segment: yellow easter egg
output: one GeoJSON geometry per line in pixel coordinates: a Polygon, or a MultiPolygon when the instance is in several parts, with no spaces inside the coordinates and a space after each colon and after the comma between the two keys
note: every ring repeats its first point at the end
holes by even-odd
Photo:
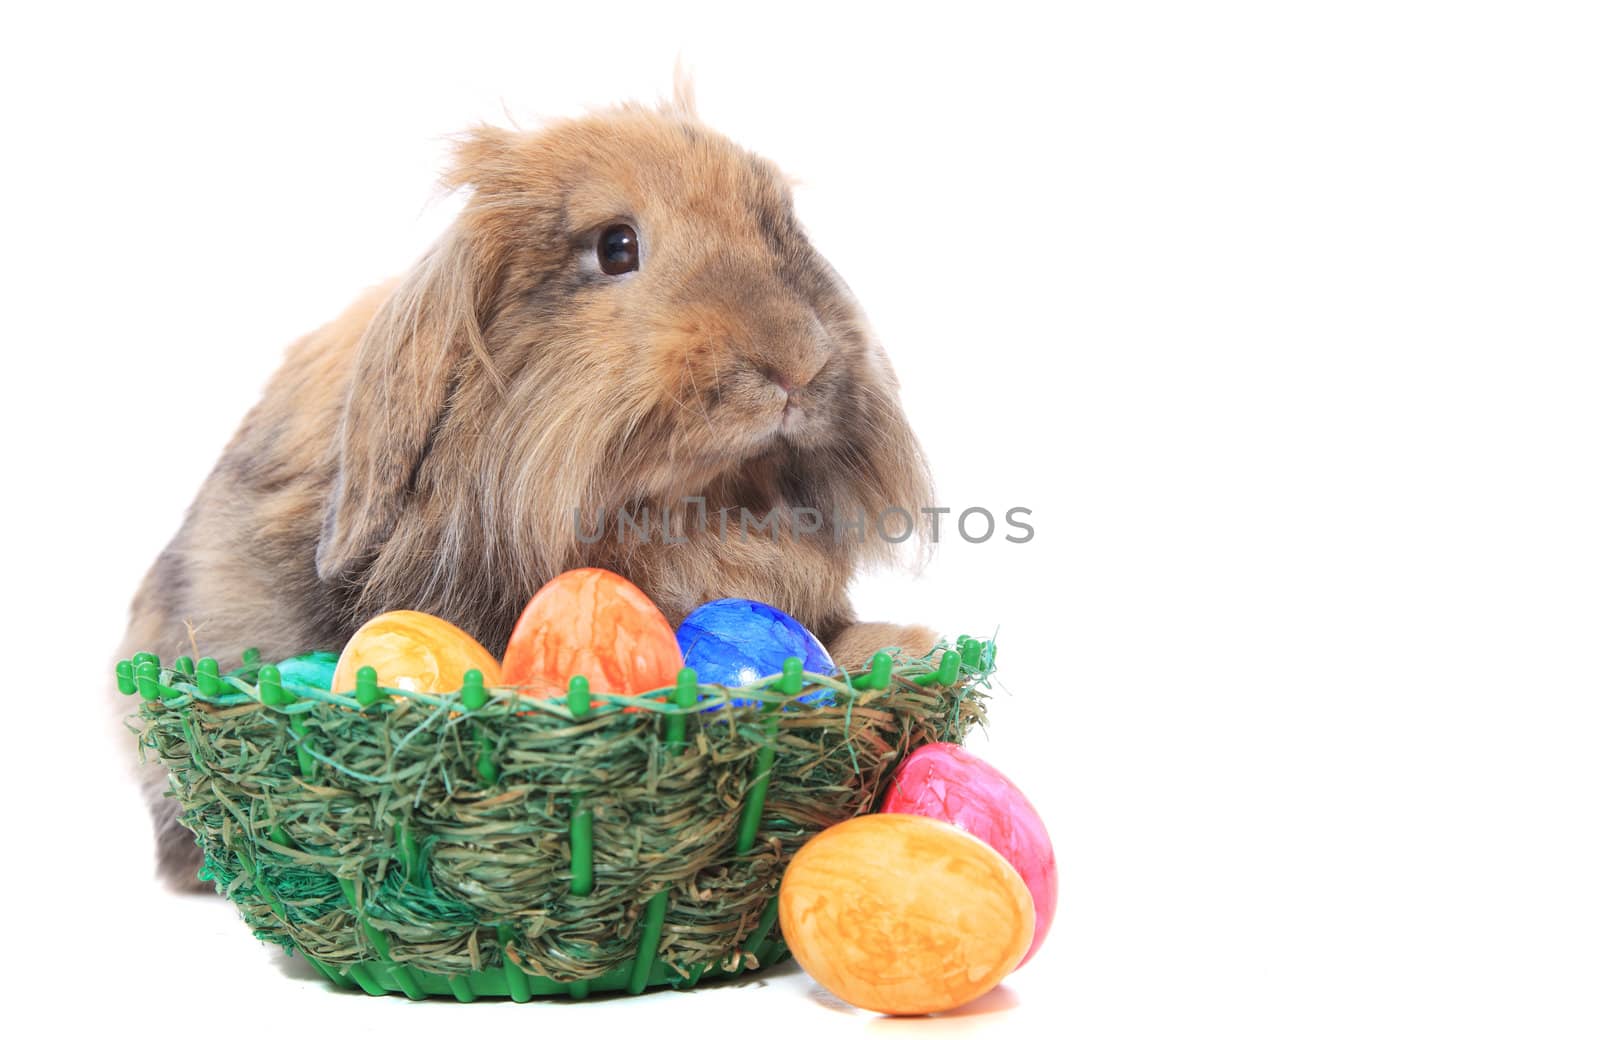
{"type": "Polygon", "coordinates": [[[445,693],[460,690],[465,672],[475,668],[482,673],[485,686],[499,685],[501,671],[498,661],[473,638],[457,626],[426,613],[402,610],[380,614],[362,625],[345,645],[335,668],[331,690],[339,694],[356,689],[356,674],[365,665],[375,668],[379,687],[424,693],[445,693]]]}
{"type": "Polygon", "coordinates": [[[803,845],[786,870],[778,900],[783,937],[798,963],[826,989],[857,1007],[897,1015],[927,1014],[956,1008],[988,992],[1018,965],[1031,944],[1035,916],[1031,895],[1021,876],[1000,853],[976,837],[946,823],[905,813],[861,816],[830,827],[803,845]]]}

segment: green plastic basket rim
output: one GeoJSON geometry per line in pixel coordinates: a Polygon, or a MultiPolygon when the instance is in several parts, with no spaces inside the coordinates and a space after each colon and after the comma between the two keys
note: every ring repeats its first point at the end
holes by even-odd
{"type": "MultiPolygon", "coordinates": [[[[699,683],[694,668],[681,669],[675,685],[631,695],[592,691],[584,675],[570,678],[566,697],[551,696],[547,688],[528,685],[484,685],[481,671],[469,669],[461,690],[438,694],[378,686],[372,668],[361,668],[354,693],[335,693],[318,687],[283,681],[275,665],[260,663],[258,651],[246,649],[242,668],[221,675],[215,659],[180,657],[164,668],[156,654],[146,652],[116,663],[118,690],[178,707],[194,701],[221,708],[257,703],[293,712],[307,710],[317,701],[359,711],[392,706],[398,697],[435,707],[474,711],[496,704],[522,712],[534,711],[583,718],[599,713],[630,711],[679,716],[719,707],[760,711],[770,706],[784,706],[824,689],[852,700],[857,690],[885,690],[897,671],[893,657],[884,650],[872,656],[868,670],[853,676],[842,670],[836,676],[804,671],[799,657],[787,658],[783,671],[739,687],[699,683]],[[734,706],[734,699],[756,703],[734,706]]],[[[899,677],[919,685],[953,686],[964,670],[988,675],[995,668],[996,642],[962,635],[953,649],[936,647],[930,654],[900,664],[899,677]],[[928,665],[925,671],[914,671],[917,664],[928,665]]]]}

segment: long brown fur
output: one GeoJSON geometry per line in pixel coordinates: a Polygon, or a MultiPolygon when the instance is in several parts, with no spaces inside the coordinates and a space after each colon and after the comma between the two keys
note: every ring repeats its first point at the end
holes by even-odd
{"type": "MultiPolygon", "coordinates": [[[[896,379],[846,286],[811,246],[796,220],[786,180],[773,165],[705,128],[682,101],[661,109],[627,106],[521,133],[481,126],[460,140],[447,184],[472,192],[457,222],[403,279],[364,294],[340,317],[294,344],[136,594],[122,654],[151,649],[168,658],[196,646],[232,667],[242,647],[257,646],[269,661],[314,648],[338,649],[364,619],[387,609],[418,609],[450,619],[499,654],[526,599],[550,577],[573,566],[607,566],[639,584],[675,623],[702,601],[730,595],[774,603],[816,632],[849,668],[885,644],[925,653],[934,638],[925,628],[857,623],[845,587],[860,565],[893,555],[870,520],[897,506],[914,514],[931,499],[925,460],[899,406],[896,379]],[[617,537],[614,525],[587,545],[573,511],[588,530],[602,513],[674,510],[690,521],[682,544],[617,537]],[[621,220],[639,229],[641,269],[618,279],[601,273],[593,257],[599,231],[621,220]],[[816,509],[820,531],[722,536],[717,520],[742,508],[757,516],[816,509]],[[705,498],[703,527],[684,498],[705,498]],[[867,516],[865,540],[850,524],[867,516]],[[782,383],[793,387],[788,420],[782,383]]],[[[198,854],[175,820],[159,769],[143,775],[158,826],[163,874],[192,884],[198,854]]]]}

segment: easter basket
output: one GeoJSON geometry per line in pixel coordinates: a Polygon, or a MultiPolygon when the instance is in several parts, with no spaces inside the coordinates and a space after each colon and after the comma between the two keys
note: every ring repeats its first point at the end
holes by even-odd
{"type": "Polygon", "coordinates": [[[675,687],[634,696],[592,694],[583,676],[572,678],[567,697],[530,697],[513,688],[485,688],[474,671],[455,694],[433,695],[378,688],[369,670],[351,695],[293,684],[249,652],[241,669],[221,675],[213,659],[181,658],[167,666],[148,653],[117,665],[119,689],[139,696],[139,746],[170,769],[171,794],[204,853],[203,875],[234,903],[257,937],[298,953],[336,985],[375,994],[512,998],[685,988],[779,961],[787,952],[776,921],[778,885],[788,861],[810,836],[875,807],[897,762],[923,743],[960,740],[984,715],[983,702],[995,656],[994,643],[964,638],[925,657],[900,660],[880,652],[861,676],[811,675],[790,658],[782,674],[739,688],[701,684],[684,668],[675,687]]]}

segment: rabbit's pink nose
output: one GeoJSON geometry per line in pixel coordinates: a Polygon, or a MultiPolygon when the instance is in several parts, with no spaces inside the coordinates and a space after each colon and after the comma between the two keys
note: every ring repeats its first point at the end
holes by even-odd
{"type": "Polygon", "coordinates": [[[811,378],[810,373],[803,376],[768,368],[764,373],[769,381],[780,389],[786,394],[792,394],[795,390],[804,388],[809,382],[811,378]]]}

